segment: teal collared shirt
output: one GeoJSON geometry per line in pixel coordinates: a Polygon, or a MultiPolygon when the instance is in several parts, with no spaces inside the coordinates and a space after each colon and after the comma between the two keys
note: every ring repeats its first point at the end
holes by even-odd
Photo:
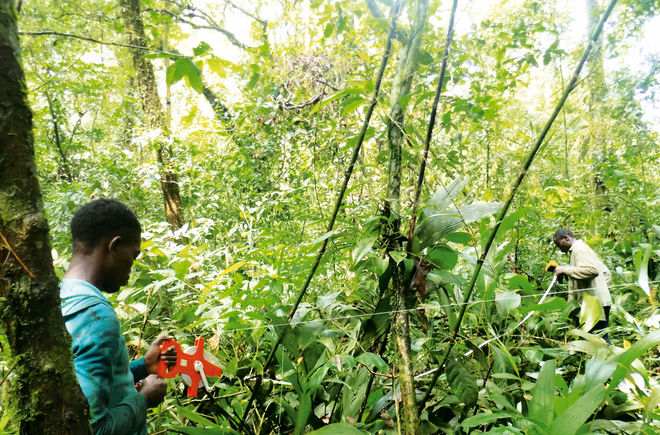
{"type": "Polygon", "coordinates": [[[73,279],[63,279],[60,285],[61,307],[67,330],[72,337],[72,346],[75,370],[80,386],[90,405],[92,417],[91,422],[95,434],[146,434],[146,401],[143,395],[136,391],[134,385],[136,381],[146,376],[146,368],[142,358],[129,363],[128,353],[119,322],[111,304],[98,288],[85,281],[73,279]]]}

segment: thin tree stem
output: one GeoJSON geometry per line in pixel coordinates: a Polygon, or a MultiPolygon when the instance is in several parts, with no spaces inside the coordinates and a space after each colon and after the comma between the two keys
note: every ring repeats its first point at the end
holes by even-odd
{"type": "Polygon", "coordinates": [[[430,145],[437,114],[437,109],[442,91],[450,47],[453,37],[453,32],[455,16],[458,0],[454,0],[452,6],[447,36],[445,41],[444,50],[441,68],[433,103],[426,136],[424,149],[415,191],[408,237],[408,248],[410,248],[415,228],[418,206],[424,179],[430,145]]]}

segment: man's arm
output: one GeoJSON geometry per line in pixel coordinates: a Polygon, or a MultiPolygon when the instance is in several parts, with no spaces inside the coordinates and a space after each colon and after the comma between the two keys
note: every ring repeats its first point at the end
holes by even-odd
{"type": "Polygon", "coordinates": [[[579,280],[586,279],[592,279],[599,275],[598,260],[593,253],[588,250],[578,246],[578,249],[574,249],[571,254],[575,260],[573,266],[560,266],[560,272],[566,274],[571,278],[579,280]]]}
{"type": "Polygon", "coordinates": [[[146,421],[146,412],[147,404],[144,396],[137,392],[130,394],[117,406],[110,408],[111,389],[113,384],[113,363],[118,352],[117,348],[120,343],[120,325],[112,309],[102,304],[98,304],[89,308],[79,315],[85,317],[77,324],[81,327],[71,332],[74,339],[74,346],[73,350],[76,356],[74,360],[75,370],[82,389],[89,402],[92,413],[92,424],[95,434],[124,434],[136,432],[142,428],[146,421]]]}

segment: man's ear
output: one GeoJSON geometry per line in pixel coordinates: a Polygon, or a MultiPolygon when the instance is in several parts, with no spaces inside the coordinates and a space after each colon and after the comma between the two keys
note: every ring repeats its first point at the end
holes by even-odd
{"type": "Polygon", "coordinates": [[[111,239],[110,240],[107,246],[108,246],[108,251],[114,252],[122,240],[121,236],[116,236],[111,239]]]}

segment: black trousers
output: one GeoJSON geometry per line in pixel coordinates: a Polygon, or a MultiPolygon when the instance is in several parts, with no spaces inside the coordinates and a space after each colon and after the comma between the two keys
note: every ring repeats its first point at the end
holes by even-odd
{"type": "MultiPolygon", "coordinates": [[[[592,331],[598,331],[606,328],[609,327],[610,310],[611,306],[605,306],[603,308],[605,315],[605,319],[600,321],[596,323],[592,329],[592,331]]],[[[609,333],[606,333],[603,337],[604,340],[609,344],[610,342],[609,337],[609,333]]]]}

